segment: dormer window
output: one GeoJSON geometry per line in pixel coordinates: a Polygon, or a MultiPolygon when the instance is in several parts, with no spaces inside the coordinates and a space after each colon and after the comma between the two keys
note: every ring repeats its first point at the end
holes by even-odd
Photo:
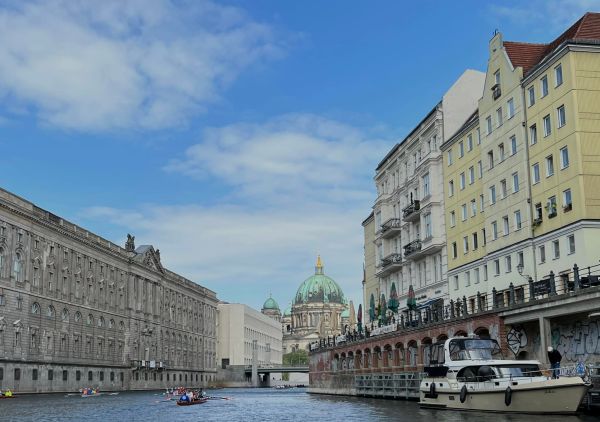
{"type": "Polygon", "coordinates": [[[500,82],[500,72],[498,69],[494,74],[494,84],[491,89],[492,91],[493,98],[494,100],[498,99],[501,95],[500,82]]]}

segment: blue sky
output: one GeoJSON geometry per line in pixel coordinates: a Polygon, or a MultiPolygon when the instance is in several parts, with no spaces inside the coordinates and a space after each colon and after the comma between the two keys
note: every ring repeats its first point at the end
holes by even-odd
{"type": "Polygon", "coordinates": [[[369,213],[375,194],[372,179],[376,162],[438,102],[444,92],[467,67],[485,71],[488,42],[496,28],[509,40],[547,43],[588,10],[600,11],[600,2],[587,0],[419,2],[287,1],[71,1],[15,2],[2,0],[0,6],[0,142],[3,169],[0,186],[120,244],[128,232],[134,234],[138,245],[148,243],[160,248],[163,263],[171,269],[216,291],[222,300],[246,303],[258,309],[270,291],[283,309],[291,301],[299,284],[312,273],[317,253],[323,257],[326,273],[336,279],[350,299],[360,302],[362,271],[362,221],[369,213]]]}

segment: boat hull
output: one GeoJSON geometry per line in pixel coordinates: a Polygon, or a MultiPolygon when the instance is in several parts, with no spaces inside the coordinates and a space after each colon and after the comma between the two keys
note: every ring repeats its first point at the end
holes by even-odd
{"type": "Polygon", "coordinates": [[[179,400],[175,403],[179,406],[187,406],[201,404],[206,403],[208,400],[208,398],[202,398],[204,399],[200,399],[191,401],[183,401],[179,400]]]}
{"type": "Polygon", "coordinates": [[[575,414],[589,387],[578,377],[544,381],[511,385],[509,405],[506,404],[506,388],[468,388],[465,397],[464,403],[461,403],[461,393],[459,388],[452,389],[446,388],[441,388],[436,391],[437,397],[432,397],[430,390],[420,389],[420,406],[425,407],[458,410],[547,414],[575,414]]]}

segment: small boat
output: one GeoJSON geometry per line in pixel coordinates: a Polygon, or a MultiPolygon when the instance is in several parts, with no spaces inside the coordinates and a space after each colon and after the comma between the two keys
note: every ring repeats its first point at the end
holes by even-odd
{"type": "Polygon", "coordinates": [[[195,399],[191,401],[183,401],[179,399],[177,400],[176,404],[179,406],[185,406],[201,404],[205,403],[208,401],[208,397],[203,397],[201,398],[195,399]]]}
{"type": "Polygon", "coordinates": [[[589,387],[580,376],[552,378],[543,374],[540,362],[533,360],[504,360],[497,340],[474,337],[457,337],[430,345],[430,365],[424,368],[426,375],[422,380],[420,386],[420,407],[457,410],[471,410],[497,412],[550,414],[575,414],[589,387]]]}
{"type": "Polygon", "coordinates": [[[10,396],[0,395],[0,399],[12,399],[17,397],[13,395],[10,396]]]}

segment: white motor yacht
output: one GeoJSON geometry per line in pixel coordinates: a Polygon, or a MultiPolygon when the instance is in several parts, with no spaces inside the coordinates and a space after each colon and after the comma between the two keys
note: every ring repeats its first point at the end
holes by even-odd
{"type": "Polygon", "coordinates": [[[579,376],[552,378],[542,372],[539,361],[531,360],[504,360],[497,340],[468,337],[457,337],[430,346],[430,365],[425,367],[426,375],[420,385],[420,406],[425,407],[459,410],[469,410],[501,412],[565,414],[572,414],[576,412],[589,386],[579,376]]]}

